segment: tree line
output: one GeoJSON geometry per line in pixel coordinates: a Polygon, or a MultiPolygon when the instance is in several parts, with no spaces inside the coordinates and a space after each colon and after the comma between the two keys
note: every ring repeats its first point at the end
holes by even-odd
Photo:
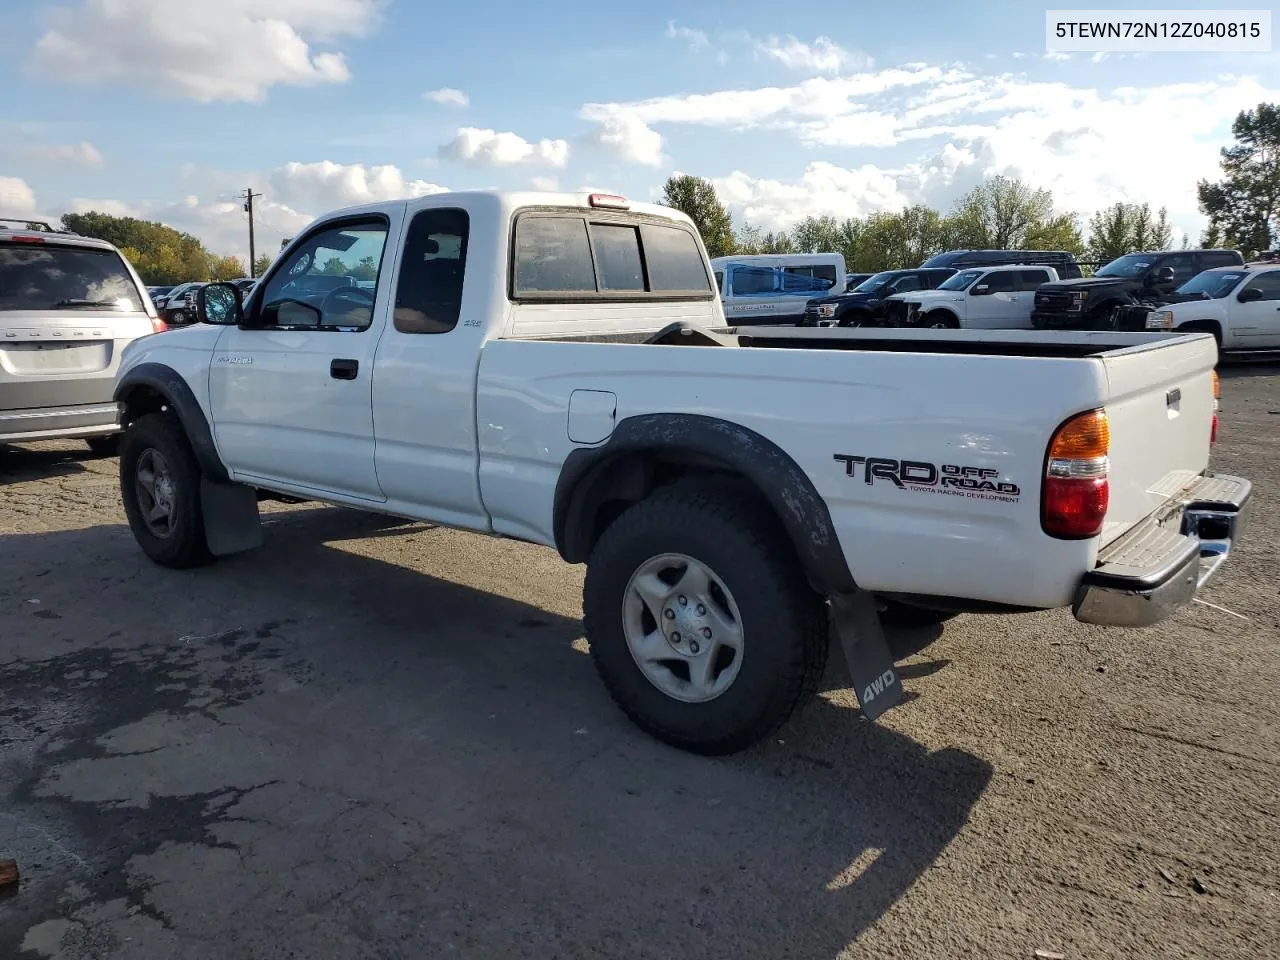
{"type": "MultiPolygon", "coordinates": [[[[1149,205],[1120,202],[1094,213],[1083,232],[1077,213],[1057,211],[1052,193],[1008,176],[991,176],[955,203],[946,214],[925,205],[908,206],[897,212],[879,212],[863,217],[806,216],[787,231],[766,231],[747,222],[735,228],[730,214],[709,181],[689,174],[670,177],[664,186],[662,202],[689,215],[698,228],[711,257],[735,254],[841,252],[851,273],[915,267],[931,255],[944,250],[970,248],[1066,250],[1089,262],[1104,263],[1130,252],[1170,249],[1174,232],[1164,207],[1153,213],[1149,205]]],[[[1222,181],[1201,181],[1197,187],[1200,211],[1209,218],[1209,226],[1200,239],[1201,246],[1239,249],[1248,261],[1275,247],[1280,230],[1280,107],[1264,103],[1237,116],[1232,128],[1235,144],[1221,150],[1222,181]]],[[[1191,243],[1184,235],[1182,248],[1191,243]]]]}
{"type": "MultiPolygon", "coordinates": [[[[62,215],[62,228],[84,236],[102,239],[115,245],[134,267],[146,285],[174,284],[194,280],[230,280],[248,275],[244,260],[234,256],[220,256],[208,250],[198,238],[160,223],[90,211],[85,213],[62,215]]],[[[270,256],[262,255],[255,260],[255,275],[260,276],[271,262],[270,256]]]]}
{"type": "Polygon", "coordinates": [[[1134,250],[1168,249],[1174,234],[1165,208],[1153,213],[1148,204],[1118,203],[1097,213],[1089,220],[1087,241],[1076,214],[1056,210],[1051,190],[1038,189],[1014,177],[992,176],[963,196],[947,214],[925,205],[913,205],[896,212],[879,212],[863,217],[806,216],[787,231],[766,232],[749,222],[734,230],[732,218],[709,181],[689,174],[671,177],[664,186],[663,202],[689,215],[699,229],[711,257],[735,254],[841,252],[849,272],[874,272],[915,267],[930,256],[944,250],[964,248],[1066,250],[1083,259],[1105,262],[1134,250]]]}

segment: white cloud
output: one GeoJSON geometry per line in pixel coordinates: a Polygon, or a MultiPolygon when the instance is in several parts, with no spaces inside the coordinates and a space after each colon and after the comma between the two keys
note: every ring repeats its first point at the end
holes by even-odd
{"type": "Polygon", "coordinates": [[[365,35],[377,21],[380,0],[83,0],[77,5],[56,7],[47,13],[50,28],[37,40],[30,63],[44,78],[93,85],[121,83],[164,95],[204,102],[262,101],[274,85],[305,86],[346,82],[350,75],[343,53],[333,50],[315,51],[313,43],[331,45],[338,40],[365,35]]]}
{"type": "Polygon", "coordinates": [[[810,45],[789,34],[784,38],[772,36],[755,44],[758,54],[775,61],[792,70],[823,74],[837,74],[847,67],[864,68],[871,66],[870,57],[848,51],[825,36],[820,36],[810,45]]]}
{"type": "Polygon", "coordinates": [[[1218,177],[1219,148],[1229,141],[1229,125],[1241,106],[1278,99],[1280,90],[1254,79],[1225,76],[1212,81],[1109,89],[1033,80],[1018,74],[983,75],[965,69],[916,66],[830,78],[814,78],[792,86],[718,91],[629,102],[584,104],[581,116],[602,124],[627,122],[658,137],[664,124],[785,132],[804,145],[887,151],[854,168],[813,161],[794,178],[757,178],[735,166],[714,181],[736,213],[773,230],[811,213],[849,215],[921,202],[945,209],[985,176],[1003,172],[1052,190],[1060,209],[1076,211],[1083,218],[1119,200],[1167,207],[1175,227],[1194,235],[1204,226],[1194,195],[1197,180],[1218,177]]]}
{"type": "Polygon", "coordinates": [[[132,217],[139,218],[143,216],[143,212],[139,207],[114,199],[98,199],[76,198],[68,203],[64,212],[78,213],[93,212],[103,213],[118,217],[132,217]]]}
{"type": "Polygon", "coordinates": [[[596,132],[589,136],[588,140],[614,152],[626,161],[651,166],[660,166],[663,161],[663,138],[659,133],[648,126],[639,118],[629,113],[603,117],[596,132]]]}
{"type": "Polygon", "coordinates": [[[668,21],[666,34],[668,38],[682,40],[688,43],[690,48],[696,50],[705,49],[711,46],[709,38],[705,31],[679,26],[673,21],[668,21]]]}
{"type": "Polygon", "coordinates": [[[272,170],[267,176],[264,191],[274,201],[292,208],[320,213],[338,207],[393,199],[417,197],[445,191],[444,187],[419,179],[406,179],[397,166],[387,165],[340,164],[329,161],[303,163],[294,161],[272,170]]]}
{"type": "Polygon", "coordinates": [[[534,144],[514,133],[469,127],[459,129],[454,139],[438,148],[441,157],[462,162],[472,166],[508,166],[520,164],[543,164],[556,167],[564,167],[569,157],[569,144],[564,140],[543,139],[534,144]]]}
{"type": "Polygon", "coordinates": [[[540,191],[559,191],[559,184],[557,178],[537,176],[532,178],[530,182],[533,189],[540,191]]]}
{"type": "Polygon", "coordinates": [[[460,90],[446,87],[430,91],[423,94],[424,98],[441,105],[463,108],[469,106],[470,102],[468,95],[460,90]]]}
{"type": "Polygon", "coordinates": [[[94,145],[86,141],[82,141],[76,144],[38,145],[29,148],[24,152],[32,159],[46,163],[89,168],[101,166],[103,161],[101,154],[94,145]]]}
{"type": "Polygon", "coordinates": [[[37,213],[37,205],[35,193],[26,182],[19,178],[0,175],[0,210],[7,216],[18,216],[33,215],[37,213]]]}

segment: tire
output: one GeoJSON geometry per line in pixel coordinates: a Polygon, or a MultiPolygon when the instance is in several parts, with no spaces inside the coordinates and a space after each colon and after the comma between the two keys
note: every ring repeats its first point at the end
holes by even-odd
{"type": "Polygon", "coordinates": [[[882,600],[886,607],[880,611],[881,623],[886,626],[905,628],[923,627],[943,623],[956,617],[958,613],[920,607],[894,600],[882,600]]]}
{"type": "Polygon", "coordinates": [[[121,437],[120,433],[112,435],[86,438],[86,443],[92,453],[98,456],[105,457],[116,456],[119,450],[121,437]]]}
{"type": "Polygon", "coordinates": [[[959,329],[959,322],[957,317],[948,311],[938,310],[927,314],[922,318],[921,326],[926,328],[959,329]]]}
{"type": "Polygon", "coordinates": [[[175,325],[182,325],[186,323],[186,315],[184,311],[179,310],[173,312],[170,322],[175,325]]]}
{"type": "Polygon", "coordinates": [[[140,547],[153,562],[169,568],[184,569],[202,566],[212,560],[206,541],[200,493],[201,472],[191,447],[179,423],[170,414],[156,413],[144,416],[131,424],[124,435],[120,451],[120,477],[122,501],[132,531],[140,547]],[[160,497],[147,504],[138,482],[141,465],[164,489],[154,488],[160,497]],[[152,528],[161,526],[146,519],[150,506],[162,504],[169,508],[166,522],[167,534],[152,528]]]}
{"type": "MultiPolygon", "coordinates": [[[[741,751],[778,729],[818,687],[829,649],[825,602],[805,581],[791,544],[766,506],[738,489],[696,483],[675,485],[631,506],[606,529],[590,553],[584,587],[584,626],[594,664],[612,698],[636,725],[662,742],[697,754],[720,755],[741,751]],[[696,594],[671,624],[688,627],[688,636],[708,635],[697,619],[708,596],[715,608],[706,624],[736,626],[740,644],[729,663],[718,639],[704,655],[724,665],[711,685],[726,684],[721,691],[697,700],[692,671],[704,662],[685,655],[698,652],[697,644],[686,641],[683,655],[670,645],[667,633],[652,631],[666,664],[651,659],[645,672],[628,639],[629,623],[644,622],[645,610],[653,610],[633,587],[633,576],[654,563],[667,563],[673,555],[692,560],[710,573],[710,594],[696,594]],[[672,687],[684,687],[684,700],[668,692],[672,687]],[[662,677],[666,691],[649,675],[662,677]],[[681,661],[688,680],[681,680],[681,661]]],[[[680,594],[677,588],[665,601],[674,610],[680,594]]],[[[648,624],[661,622],[650,612],[648,624]]],[[[669,577],[679,574],[678,561],[669,577]]]]}

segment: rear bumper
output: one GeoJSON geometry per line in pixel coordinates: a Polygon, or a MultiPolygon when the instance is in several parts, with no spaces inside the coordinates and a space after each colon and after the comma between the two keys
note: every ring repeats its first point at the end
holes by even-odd
{"type": "Polygon", "coordinates": [[[1083,577],[1072,606],[1073,615],[1082,622],[1114,626],[1142,627],[1158,623],[1192,600],[1198,590],[1219,570],[1243,533],[1251,496],[1251,482],[1239,477],[1206,475],[1199,478],[1170,505],[1143,521],[1102,551],[1097,566],[1083,577]]]}
{"type": "Polygon", "coordinates": [[[0,443],[16,443],[42,440],[110,435],[120,431],[120,405],[114,402],[6,411],[0,411],[0,443]]]}

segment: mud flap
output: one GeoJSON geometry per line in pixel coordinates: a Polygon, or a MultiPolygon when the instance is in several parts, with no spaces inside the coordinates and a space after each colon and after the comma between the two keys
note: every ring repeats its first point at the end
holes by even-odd
{"type": "Polygon", "coordinates": [[[240,484],[220,483],[201,478],[201,500],[204,520],[206,540],[210,553],[216,556],[223,556],[253,549],[263,544],[263,535],[259,512],[257,492],[254,488],[240,484]]]}
{"type": "Polygon", "coordinates": [[[874,720],[901,701],[903,690],[880,620],[878,606],[872,594],[859,590],[853,593],[835,594],[830,597],[832,620],[845,655],[854,690],[863,712],[869,719],[874,720]]]}

